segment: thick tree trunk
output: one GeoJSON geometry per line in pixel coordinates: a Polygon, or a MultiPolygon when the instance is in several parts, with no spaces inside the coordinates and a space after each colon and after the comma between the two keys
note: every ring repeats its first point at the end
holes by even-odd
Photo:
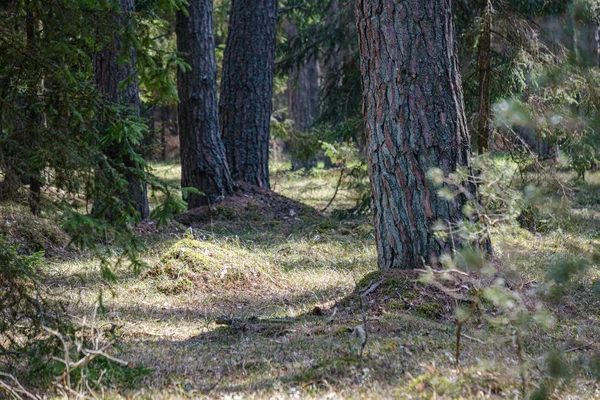
{"type": "Polygon", "coordinates": [[[450,202],[437,197],[435,187],[427,178],[428,170],[439,167],[446,173],[454,172],[459,166],[469,168],[471,151],[463,103],[460,75],[454,45],[451,0],[409,0],[398,2],[391,0],[357,0],[357,7],[364,106],[375,231],[380,269],[395,268],[409,269],[422,267],[424,263],[434,263],[440,255],[453,249],[452,241],[437,238],[432,227],[436,221],[456,222],[462,219],[462,199],[450,202]]]}
{"type": "MultiPolygon", "coordinates": [[[[306,61],[291,72],[287,83],[288,109],[289,118],[294,122],[294,130],[300,133],[305,133],[309,132],[319,113],[319,70],[318,61],[316,57],[312,55],[306,61]]],[[[296,152],[292,151],[291,159],[292,163],[292,170],[297,170],[304,168],[307,170],[316,166],[317,161],[316,157],[303,157],[296,152]]],[[[286,29],[289,37],[297,36],[297,29],[295,25],[289,24],[286,29]]]]}
{"type": "Polygon", "coordinates": [[[227,41],[224,56],[219,108],[222,137],[225,147],[228,161],[234,180],[244,181],[257,186],[270,187],[268,166],[270,121],[272,110],[272,97],[274,70],[276,28],[277,22],[277,0],[259,0],[248,2],[241,0],[232,0],[227,41]]]}
{"type": "Polygon", "coordinates": [[[186,198],[190,209],[216,201],[220,197],[233,194],[232,181],[227,162],[224,147],[219,135],[217,92],[216,80],[217,70],[215,52],[212,0],[191,0],[188,9],[188,17],[181,11],[177,13],[176,27],[178,50],[186,55],[185,60],[191,67],[191,71],[178,73],[178,91],[181,103],[178,108],[182,172],[182,187],[193,187],[204,193],[204,195],[191,194],[186,198]]]}
{"type": "MultiPolygon", "coordinates": [[[[125,88],[119,88],[119,84],[135,72],[135,63],[136,53],[132,46],[130,50],[131,55],[129,60],[122,65],[118,60],[123,48],[123,39],[115,35],[113,43],[110,47],[96,54],[95,63],[95,79],[98,89],[104,96],[106,100],[125,106],[130,107],[131,111],[138,116],[140,112],[140,104],[137,79],[132,79],[125,88]]],[[[128,182],[128,199],[134,207],[142,220],[149,216],[149,209],[146,182],[141,182],[132,174],[125,171],[125,176],[128,182]]],[[[135,9],[135,0],[113,0],[119,3],[120,11],[119,20],[120,24],[127,24],[134,23],[132,14],[135,9]]],[[[115,145],[107,150],[107,157],[112,158],[121,152],[115,145]]],[[[127,157],[123,161],[126,168],[133,169],[137,167],[134,162],[127,157]]]]}
{"type": "Polygon", "coordinates": [[[490,67],[491,47],[491,35],[492,7],[491,0],[482,0],[481,11],[482,28],[479,40],[478,55],[479,77],[479,104],[477,150],[479,154],[486,152],[489,147],[491,124],[491,71],[490,67]]]}

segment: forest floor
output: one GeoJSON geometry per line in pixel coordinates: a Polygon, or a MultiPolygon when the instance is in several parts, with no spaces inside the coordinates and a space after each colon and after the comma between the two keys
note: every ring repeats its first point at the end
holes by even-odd
{"type": "MultiPolygon", "coordinates": [[[[182,398],[405,398],[522,398],[522,391],[534,392],[549,375],[561,377],[547,387],[550,398],[571,399],[600,398],[600,382],[593,377],[593,355],[600,353],[600,301],[591,294],[591,283],[600,273],[596,266],[587,269],[567,294],[544,305],[554,314],[556,323],[548,329],[532,325],[522,331],[517,342],[511,326],[495,325],[477,315],[464,326],[459,365],[455,363],[456,328],[452,302],[418,282],[418,273],[376,273],[376,252],[370,218],[337,211],[353,207],[352,193],[342,189],[326,213],[319,213],[334,193],[339,173],[332,171],[305,177],[278,172],[273,175],[273,189],[293,201],[239,188],[238,200],[200,211],[158,230],[148,223],[138,229],[148,246],[143,258],[149,267],[138,276],[126,268],[116,270],[117,281],[110,285],[101,278],[97,264],[83,257],[53,262],[49,268],[50,286],[72,299],[70,312],[90,316],[101,292],[106,313],[98,315],[98,324],[111,327],[118,341],[111,354],[129,362],[139,372],[113,381],[103,398],[177,399],[182,398]],[[570,373],[554,372],[544,356],[559,349],[570,373]]],[[[548,268],[561,257],[591,256],[600,242],[600,173],[589,174],[587,183],[577,185],[569,209],[547,221],[542,234],[515,227],[492,233],[498,271],[510,277],[512,286],[537,305],[535,289],[545,281],[548,268]]],[[[156,171],[175,182],[179,173],[177,166],[159,165],[156,171]]]]}

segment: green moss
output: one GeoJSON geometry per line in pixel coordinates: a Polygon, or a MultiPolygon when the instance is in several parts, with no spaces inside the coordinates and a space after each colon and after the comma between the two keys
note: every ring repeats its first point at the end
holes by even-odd
{"type": "Polygon", "coordinates": [[[424,303],[419,305],[414,309],[413,313],[418,316],[428,319],[436,320],[440,318],[443,313],[442,307],[437,303],[424,303]]]}
{"type": "Polygon", "coordinates": [[[160,267],[162,267],[162,271],[156,271],[163,275],[167,275],[171,277],[176,277],[182,272],[187,272],[198,273],[215,270],[219,268],[223,260],[223,250],[219,247],[209,242],[205,242],[189,239],[185,239],[176,243],[170,248],[166,252],[161,258],[160,267]]]}
{"type": "Polygon", "coordinates": [[[216,206],[216,211],[218,215],[223,217],[227,219],[232,219],[236,216],[236,212],[233,208],[221,205],[216,206]]]}
{"type": "Polygon", "coordinates": [[[156,287],[159,292],[166,294],[178,294],[188,292],[192,290],[194,286],[193,282],[186,278],[180,278],[175,280],[167,279],[163,280],[158,283],[156,287]]]}
{"type": "Polygon", "coordinates": [[[165,252],[158,262],[146,273],[147,277],[159,279],[156,287],[162,293],[179,293],[191,291],[195,286],[202,285],[217,288],[231,287],[229,288],[243,287],[251,284],[258,285],[265,282],[270,276],[279,272],[266,261],[236,244],[201,241],[190,239],[185,239],[176,243],[165,252]]]}
{"type": "Polygon", "coordinates": [[[392,300],[388,302],[387,302],[385,306],[387,310],[402,310],[406,308],[405,303],[402,301],[398,301],[392,300]]]}
{"type": "Polygon", "coordinates": [[[382,272],[380,271],[373,271],[371,272],[366,274],[357,284],[357,288],[359,291],[363,291],[369,287],[374,283],[378,281],[382,278],[382,272]]]}
{"type": "Polygon", "coordinates": [[[62,249],[68,241],[68,237],[59,227],[58,222],[51,219],[32,215],[30,211],[24,206],[13,204],[5,204],[0,207],[0,234],[5,234],[25,249],[33,252],[44,251],[50,253],[54,250],[62,249]]]}
{"type": "Polygon", "coordinates": [[[330,220],[326,220],[320,223],[319,223],[315,229],[317,232],[322,233],[328,233],[332,231],[332,230],[336,230],[339,226],[339,223],[335,221],[330,220]]]}

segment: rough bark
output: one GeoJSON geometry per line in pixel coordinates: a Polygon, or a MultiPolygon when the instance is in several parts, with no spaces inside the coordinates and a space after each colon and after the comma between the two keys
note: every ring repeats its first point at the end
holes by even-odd
{"type": "Polygon", "coordinates": [[[469,168],[471,153],[463,102],[460,76],[453,37],[454,33],[450,0],[409,0],[398,2],[391,0],[357,0],[357,19],[359,34],[363,95],[375,231],[380,269],[395,268],[409,269],[421,267],[425,263],[433,263],[440,255],[453,249],[452,241],[438,239],[431,228],[436,221],[456,222],[462,219],[462,199],[449,202],[437,197],[435,187],[426,177],[431,168],[439,168],[449,174],[461,166],[469,168]]]}
{"type": "Polygon", "coordinates": [[[490,67],[491,47],[491,37],[492,7],[491,0],[481,0],[481,15],[482,27],[479,39],[478,52],[479,86],[479,104],[477,149],[479,154],[486,152],[489,147],[491,124],[491,71],[490,67]]]}
{"type": "MultiPolygon", "coordinates": [[[[127,86],[119,89],[119,84],[135,72],[135,64],[136,52],[132,46],[130,50],[130,59],[123,63],[119,63],[118,58],[122,52],[124,44],[123,38],[115,35],[113,42],[109,47],[95,54],[95,80],[97,88],[107,100],[130,108],[131,112],[139,116],[140,106],[137,79],[131,80],[127,86]]],[[[142,220],[149,216],[149,209],[146,182],[140,182],[136,176],[130,172],[124,171],[128,183],[126,200],[132,204],[142,220]]],[[[135,9],[135,0],[113,0],[118,1],[120,12],[117,18],[120,24],[134,23],[132,14],[135,9]]],[[[107,150],[107,157],[112,158],[119,154],[119,150],[115,144],[107,150]]],[[[127,169],[133,169],[137,168],[134,162],[128,158],[122,161],[127,169]]]]}
{"type": "Polygon", "coordinates": [[[241,0],[232,0],[227,40],[224,55],[219,111],[222,137],[233,179],[264,187],[270,187],[268,166],[270,121],[272,110],[272,97],[274,70],[276,28],[277,22],[277,0],[259,0],[248,2],[241,0]]]}
{"type": "Polygon", "coordinates": [[[191,67],[191,71],[178,73],[178,91],[180,99],[178,110],[182,172],[182,187],[192,187],[202,191],[204,195],[190,194],[187,199],[189,209],[216,201],[220,197],[232,194],[232,182],[222,141],[219,136],[219,128],[216,77],[217,71],[215,52],[213,16],[212,0],[191,0],[188,9],[188,16],[181,12],[177,13],[176,33],[179,52],[185,53],[185,60],[191,67]]]}

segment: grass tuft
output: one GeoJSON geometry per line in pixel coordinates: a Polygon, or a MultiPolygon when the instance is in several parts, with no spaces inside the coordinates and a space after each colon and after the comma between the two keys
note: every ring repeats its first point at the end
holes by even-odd
{"type": "Polygon", "coordinates": [[[145,273],[145,278],[157,280],[157,289],[164,294],[188,292],[199,290],[208,292],[228,290],[237,292],[262,288],[266,290],[271,287],[277,286],[276,281],[281,281],[279,270],[268,261],[245,249],[235,244],[224,241],[218,242],[213,242],[190,239],[184,239],[179,241],[167,250],[153,267],[145,273]]]}

